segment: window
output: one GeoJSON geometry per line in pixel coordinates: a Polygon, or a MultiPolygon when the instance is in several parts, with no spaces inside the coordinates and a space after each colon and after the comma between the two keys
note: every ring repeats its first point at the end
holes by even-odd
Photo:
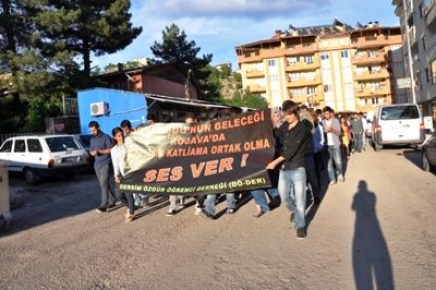
{"type": "Polygon", "coordinates": [[[316,87],[308,87],[307,90],[307,95],[315,95],[316,93],[316,87]]]}
{"type": "Polygon", "coordinates": [[[329,59],[329,55],[328,52],[322,52],[321,55],[321,60],[328,60],[329,59]]]}
{"type": "Polygon", "coordinates": [[[291,81],[295,81],[300,79],[300,73],[291,73],[290,75],[291,81]]]}
{"type": "Polygon", "coordinates": [[[348,58],[349,56],[348,51],[347,50],[343,50],[342,52],[341,50],[341,57],[344,58],[348,58]]]}
{"type": "Polygon", "coordinates": [[[269,76],[270,80],[270,82],[278,82],[278,75],[277,74],[273,74],[269,76]]]}
{"type": "Polygon", "coordinates": [[[12,150],[12,140],[5,142],[1,148],[0,147],[0,152],[11,152],[12,150]]]}
{"type": "Polygon", "coordinates": [[[314,62],[313,57],[314,56],[304,56],[304,62],[307,64],[312,64],[314,62]]]}
{"type": "Polygon", "coordinates": [[[288,60],[289,64],[294,65],[292,64],[297,64],[299,61],[299,57],[292,57],[288,58],[288,60]]]}
{"type": "Polygon", "coordinates": [[[378,52],[375,50],[368,50],[367,53],[368,53],[368,57],[373,58],[378,56],[378,52]]]}
{"type": "Polygon", "coordinates": [[[272,67],[277,66],[277,60],[275,59],[271,59],[269,60],[268,61],[268,66],[272,67]]]}
{"type": "Polygon", "coordinates": [[[49,148],[51,152],[60,152],[75,149],[79,149],[78,145],[76,143],[72,137],[66,137],[68,136],[64,137],[54,137],[46,138],[46,141],[49,148]]]}
{"type": "Polygon", "coordinates": [[[24,140],[15,140],[14,148],[14,152],[25,152],[26,150],[26,146],[24,140]]]}
{"type": "Polygon", "coordinates": [[[28,151],[31,152],[43,152],[41,145],[38,139],[28,139],[27,141],[28,151]]]}
{"type": "Polygon", "coordinates": [[[426,50],[426,45],[425,36],[422,37],[422,42],[423,50],[426,50]]]}
{"type": "Polygon", "coordinates": [[[425,68],[425,72],[426,78],[427,83],[430,83],[431,77],[431,75],[430,77],[431,73],[429,69],[430,68],[425,68]]]}

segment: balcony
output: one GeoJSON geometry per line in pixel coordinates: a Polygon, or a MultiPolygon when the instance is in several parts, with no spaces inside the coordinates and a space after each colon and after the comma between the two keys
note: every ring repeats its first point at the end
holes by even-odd
{"type": "Polygon", "coordinates": [[[358,97],[362,98],[363,97],[371,97],[383,95],[387,95],[391,94],[391,92],[388,86],[384,85],[386,86],[382,86],[376,89],[372,88],[360,88],[355,90],[355,96],[358,97]]]}
{"type": "Polygon", "coordinates": [[[436,30],[436,1],[432,0],[423,8],[424,12],[424,17],[426,25],[432,30],[436,30]]]}
{"type": "Polygon", "coordinates": [[[402,36],[400,35],[379,35],[375,32],[373,36],[364,36],[353,38],[351,41],[351,46],[358,49],[367,48],[382,47],[389,46],[396,43],[399,44],[402,42],[402,36]]]}
{"type": "Polygon", "coordinates": [[[256,70],[247,70],[245,74],[246,74],[246,78],[255,78],[264,77],[265,75],[264,71],[256,70]]]}
{"type": "Polygon", "coordinates": [[[385,70],[381,70],[383,71],[376,72],[372,72],[368,71],[354,74],[354,79],[360,81],[364,81],[381,79],[385,79],[390,77],[388,72],[385,70]]]}
{"type": "Polygon", "coordinates": [[[412,46],[416,44],[417,44],[416,30],[415,26],[413,26],[409,28],[409,33],[408,31],[410,44],[412,46]]]}
{"type": "Polygon", "coordinates": [[[317,59],[312,63],[301,62],[293,63],[288,63],[286,67],[286,71],[288,72],[301,71],[313,71],[320,68],[320,63],[318,59],[317,59]]]}
{"type": "Polygon", "coordinates": [[[309,104],[310,106],[314,106],[316,107],[323,103],[324,99],[322,92],[317,94],[311,95],[295,95],[289,94],[289,99],[299,104],[309,104]]]}
{"type": "Polygon", "coordinates": [[[356,65],[373,64],[384,63],[386,62],[385,57],[385,55],[381,53],[380,53],[376,56],[369,56],[366,54],[355,57],[352,59],[352,63],[356,65]]]}
{"type": "Polygon", "coordinates": [[[293,88],[298,87],[302,87],[317,86],[321,84],[322,84],[322,80],[320,76],[317,76],[313,79],[306,79],[302,78],[295,80],[289,80],[288,78],[287,87],[293,88]]]}
{"type": "Polygon", "coordinates": [[[266,92],[266,88],[263,86],[258,85],[254,84],[255,85],[251,85],[247,86],[247,91],[251,93],[262,93],[266,92]]]}

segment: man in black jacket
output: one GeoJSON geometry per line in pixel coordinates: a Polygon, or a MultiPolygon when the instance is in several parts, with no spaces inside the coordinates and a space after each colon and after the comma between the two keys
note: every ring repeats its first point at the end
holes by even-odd
{"type": "Polygon", "coordinates": [[[267,169],[273,169],[280,165],[280,171],[278,184],[278,188],[281,200],[289,210],[291,223],[295,224],[297,238],[305,238],[306,234],[305,221],[306,193],[306,182],[305,159],[306,148],[311,145],[307,142],[312,142],[310,129],[299,120],[299,107],[292,101],[288,100],[282,103],[282,109],[285,120],[279,129],[280,138],[283,143],[280,156],[275,159],[267,165],[267,169]]]}

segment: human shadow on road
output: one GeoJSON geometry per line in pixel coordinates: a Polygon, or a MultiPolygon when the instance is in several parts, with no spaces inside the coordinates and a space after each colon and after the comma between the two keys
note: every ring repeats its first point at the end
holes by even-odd
{"type": "Polygon", "coordinates": [[[370,289],[384,289],[389,290],[394,288],[393,271],[389,251],[377,218],[376,209],[376,195],[368,190],[366,182],[361,180],[358,185],[358,192],[355,193],[352,205],[352,210],[356,212],[355,229],[352,250],[352,258],[355,281],[357,290],[370,289]]]}

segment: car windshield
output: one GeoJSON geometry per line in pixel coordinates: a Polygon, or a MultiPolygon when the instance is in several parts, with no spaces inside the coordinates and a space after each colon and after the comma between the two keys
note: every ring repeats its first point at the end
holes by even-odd
{"type": "Polygon", "coordinates": [[[50,137],[46,138],[47,144],[51,152],[60,152],[65,151],[69,149],[71,150],[71,149],[75,150],[80,148],[78,144],[75,141],[73,137],[69,136],[65,136],[61,137],[50,137]]]}
{"type": "Polygon", "coordinates": [[[383,120],[401,120],[414,119],[418,119],[419,117],[419,112],[416,106],[394,106],[392,107],[386,107],[382,109],[381,118],[383,120]]]}
{"type": "Polygon", "coordinates": [[[86,135],[81,135],[79,136],[79,140],[80,140],[85,149],[89,149],[90,147],[90,140],[92,136],[91,134],[84,134],[86,135]]]}

